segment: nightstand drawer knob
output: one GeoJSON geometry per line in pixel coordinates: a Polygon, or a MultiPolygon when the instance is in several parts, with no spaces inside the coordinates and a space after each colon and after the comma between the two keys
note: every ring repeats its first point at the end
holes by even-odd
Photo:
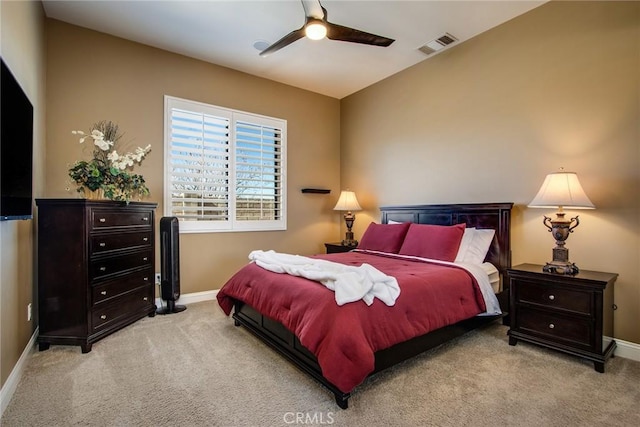
{"type": "Polygon", "coordinates": [[[144,242],[147,242],[148,240],[147,236],[146,238],[145,236],[143,239],[144,242]]]}
{"type": "Polygon", "coordinates": [[[105,266],[102,266],[98,269],[102,272],[105,272],[106,271],[106,267],[105,266]]]}
{"type": "Polygon", "coordinates": [[[100,242],[99,245],[101,247],[105,247],[106,245],[106,243],[104,242],[100,242]]]}
{"type": "Polygon", "coordinates": [[[554,329],[555,327],[556,326],[552,323],[548,325],[550,326],[549,327],[550,329],[554,329]]]}
{"type": "Polygon", "coordinates": [[[105,223],[106,222],[106,218],[99,218],[99,222],[101,223],[105,223]]]}
{"type": "Polygon", "coordinates": [[[102,315],[101,314],[100,319],[105,320],[107,319],[107,316],[106,315],[102,315]]]}
{"type": "Polygon", "coordinates": [[[143,217],[142,220],[145,221],[149,221],[149,217],[143,217]]]}
{"type": "Polygon", "coordinates": [[[549,295],[549,300],[553,300],[551,301],[555,300],[555,296],[553,295],[549,295]]]}
{"type": "Polygon", "coordinates": [[[148,297],[143,297],[143,301],[148,301],[148,297]]]}
{"type": "Polygon", "coordinates": [[[107,295],[107,291],[101,291],[101,293],[100,291],[101,295],[106,296],[107,295]]]}

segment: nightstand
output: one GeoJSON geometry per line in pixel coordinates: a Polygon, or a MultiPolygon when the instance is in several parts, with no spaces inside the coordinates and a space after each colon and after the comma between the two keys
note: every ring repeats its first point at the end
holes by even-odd
{"type": "Polygon", "coordinates": [[[575,275],[564,275],[542,272],[543,265],[522,264],[507,270],[510,288],[510,316],[509,345],[515,345],[520,340],[540,345],[593,361],[595,370],[603,374],[605,361],[611,357],[616,346],[613,336],[613,290],[617,274],[592,271],[581,271],[575,275]]]}
{"type": "Polygon", "coordinates": [[[343,246],[341,242],[336,242],[332,243],[325,243],[326,252],[327,254],[334,253],[339,253],[348,252],[352,250],[357,248],[357,246],[350,246],[344,245],[343,246]]]}

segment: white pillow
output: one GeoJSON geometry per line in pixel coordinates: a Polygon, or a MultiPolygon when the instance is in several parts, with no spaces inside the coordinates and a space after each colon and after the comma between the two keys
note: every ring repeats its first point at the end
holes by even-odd
{"type": "Polygon", "coordinates": [[[486,229],[466,228],[461,241],[455,260],[455,262],[464,262],[474,264],[482,264],[489,249],[495,233],[495,230],[491,229],[486,229]]]}
{"type": "Polygon", "coordinates": [[[402,222],[398,222],[393,220],[388,220],[387,224],[402,224],[402,222]]]}
{"type": "Polygon", "coordinates": [[[463,262],[464,258],[473,239],[475,231],[475,228],[465,228],[456,257],[454,262],[463,262]]]}

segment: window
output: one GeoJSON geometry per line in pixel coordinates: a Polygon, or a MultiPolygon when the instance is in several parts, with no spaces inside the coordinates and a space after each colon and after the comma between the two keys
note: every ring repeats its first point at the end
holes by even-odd
{"type": "Polygon", "coordinates": [[[286,230],[286,121],[186,100],[165,96],[165,146],[164,215],[179,218],[181,232],[286,230]]]}

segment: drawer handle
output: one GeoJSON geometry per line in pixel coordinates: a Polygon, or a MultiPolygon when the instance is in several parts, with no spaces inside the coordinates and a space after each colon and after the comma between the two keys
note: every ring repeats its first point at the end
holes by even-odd
{"type": "Polygon", "coordinates": [[[103,314],[103,315],[100,316],[100,319],[105,320],[107,319],[107,316],[103,314]]]}
{"type": "Polygon", "coordinates": [[[144,242],[147,242],[148,240],[147,236],[146,238],[145,236],[143,239],[144,242]]]}
{"type": "Polygon", "coordinates": [[[148,297],[143,297],[143,301],[148,301],[148,297]]]}
{"type": "Polygon", "coordinates": [[[103,291],[99,292],[102,293],[100,294],[106,296],[107,295],[107,291],[103,291]]]}
{"type": "Polygon", "coordinates": [[[100,242],[99,245],[101,247],[105,247],[106,245],[106,243],[104,242],[100,242]]]}
{"type": "Polygon", "coordinates": [[[143,257],[143,261],[148,261],[148,257],[143,257]]]}
{"type": "Polygon", "coordinates": [[[555,327],[556,326],[552,323],[550,323],[549,326],[550,329],[554,329],[555,327]]]}
{"type": "Polygon", "coordinates": [[[106,271],[106,267],[104,266],[103,266],[98,269],[102,272],[105,272],[106,271]]]}
{"type": "Polygon", "coordinates": [[[147,217],[143,217],[142,219],[143,221],[147,221],[150,219],[147,217]]]}
{"type": "Polygon", "coordinates": [[[148,281],[150,279],[148,277],[144,277],[143,279],[144,281],[148,281]]]}
{"type": "Polygon", "coordinates": [[[555,300],[555,296],[553,295],[549,295],[549,300],[553,300],[551,301],[555,300]]]}
{"type": "Polygon", "coordinates": [[[99,218],[99,222],[104,223],[106,222],[106,218],[99,218]]]}

